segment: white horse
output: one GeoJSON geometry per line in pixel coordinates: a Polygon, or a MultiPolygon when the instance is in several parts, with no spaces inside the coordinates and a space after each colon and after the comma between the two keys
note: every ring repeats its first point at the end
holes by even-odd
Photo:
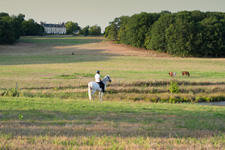
{"type": "MultiPolygon", "coordinates": [[[[99,84],[95,82],[89,82],[88,85],[88,89],[89,99],[92,100],[93,99],[94,101],[94,96],[92,95],[96,92],[94,91],[99,91],[99,100],[103,101],[102,100],[103,95],[102,88],[100,88],[99,84]]],[[[104,82],[105,88],[106,90],[106,86],[108,81],[111,82],[111,80],[108,74],[107,76],[105,76],[102,80],[103,84],[104,82]]]]}

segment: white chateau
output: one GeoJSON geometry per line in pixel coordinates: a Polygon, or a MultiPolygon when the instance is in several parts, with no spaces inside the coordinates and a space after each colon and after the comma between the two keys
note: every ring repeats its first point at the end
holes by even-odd
{"type": "Polygon", "coordinates": [[[66,34],[66,28],[64,23],[52,24],[47,24],[44,22],[40,22],[40,26],[41,25],[45,28],[45,32],[48,34],[66,34]]]}

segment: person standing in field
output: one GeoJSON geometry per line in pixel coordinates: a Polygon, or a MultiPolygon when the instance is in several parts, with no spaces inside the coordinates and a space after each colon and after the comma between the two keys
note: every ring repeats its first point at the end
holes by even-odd
{"type": "Polygon", "coordinates": [[[103,82],[101,81],[100,76],[100,72],[101,71],[97,70],[95,76],[95,82],[99,84],[100,88],[102,88],[102,92],[105,92],[105,86],[103,82]]]}

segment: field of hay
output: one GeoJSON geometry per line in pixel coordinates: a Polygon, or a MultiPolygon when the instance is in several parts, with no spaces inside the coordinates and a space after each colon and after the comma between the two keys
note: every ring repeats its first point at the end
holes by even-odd
{"type": "Polygon", "coordinates": [[[225,101],[225,58],[186,58],[174,57],[167,54],[135,48],[111,42],[102,37],[56,36],[44,36],[42,37],[22,37],[15,45],[0,45],[0,148],[5,149],[223,149],[225,145],[225,137],[224,120],[225,108],[217,106],[199,106],[193,102],[225,101]],[[101,76],[110,75],[112,82],[107,87],[106,92],[103,97],[103,102],[89,102],[87,92],[87,83],[94,80],[95,70],[101,70],[101,76]],[[178,83],[180,93],[170,93],[170,81],[178,83]],[[171,71],[175,71],[178,75],[173,79],[167,74],[171,71]],[[182,76],[181,71],[190,71],[191,77],[182,76]],[[188,102],[183,104],[180,102],[188,102]]]}

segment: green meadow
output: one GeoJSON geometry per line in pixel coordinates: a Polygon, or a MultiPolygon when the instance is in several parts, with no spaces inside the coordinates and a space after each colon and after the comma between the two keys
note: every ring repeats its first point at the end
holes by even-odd
{"type": "Polygon", "coordinates": [[[51,149],[223,149],[225,145],[225,128],[224,124],[225,120],[225,107],[202,106],[190,104],[147,103],[139,102],[125,102],[117,101],[91,102],[87,100],[74,99],[34,98],[18,98],[0,97],[1,130],[0,135],[0,147],[3,149],[47,149],[51,147],[51,149]]]}
{"type": "Polygon", "coordinates": [[[175,57],[148,50],[138,49],[108,41],[103,37],[59,36],[45,36],[41,37],[23,37],[13,45],[0,45],[0,149],[225,149],[225,127],[224,123],[225,106],[201,106],[197,102],[225,101],[225,58],[187,58],[175,57]],[[110,76],[112,80],[107,86],[102,102],[98,101],[98,93],[95,93],[96,101],[88,101],[87,86],[88,82],[93,81],[96,70],[100,70],[102,79],[106,74],[110,76]],[[178,84],[179,92],[171,94],[170,87],[171,81],[178,84]],[[173,79],[167,74],[171,71],[176,72],[177,76],[173,79]],[[181,71],[189,71],[190,77],[182,76],[181,71]]]}

